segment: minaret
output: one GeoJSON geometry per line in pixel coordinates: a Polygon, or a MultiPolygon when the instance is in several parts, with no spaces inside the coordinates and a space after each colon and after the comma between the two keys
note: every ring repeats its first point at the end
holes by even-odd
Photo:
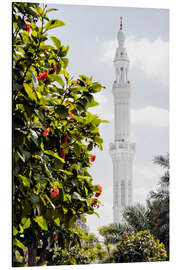
{"type": "Polygon", "coordinates": [[[112,90],[114,98],[114,105],[115,127],[114,131],[115,137],[114,143],[110,143],[110,154],[112,158],[113,166],[113,223],[123,223],[122,211],[125,206],[131,205],[132,201],[133,187],[132,188],[133,168],[133,163],[135,152],[135,143],[131,143],[130,138],[130,108],[131,86],[129,79],[128,80],[129,61],[126,50],[124,46],[125,38],[122,28],[122,16],[120,19],[120,29],[117,36],[118,42],[118,47],[116,50],[116,54],[114,59],[114,63],[116,79],[115,79],[112,90]]]}

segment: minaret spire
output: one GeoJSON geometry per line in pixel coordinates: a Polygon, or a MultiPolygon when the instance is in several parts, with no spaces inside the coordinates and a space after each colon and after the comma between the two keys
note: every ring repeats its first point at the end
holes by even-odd
{"type": "Polygon", "coordinates": [[[125,35],[122,29],[123,25],[122,21],[122,17],[120,17],[120,29],[117,36],[118,41],[118,45],[115,56],[114,60],[115,74],[115,79],[112,90],[114,98],[114,142],[110,144],[110,154],[112,158],[113,166],[113,218],[114,223],[122,223],[123,221],[122,212],[125,207],[132,204],[133,190],[133,163],[135,152],[135,143],[131,143],[130,132],[130,110],[131,88],[131,84],[128,78],[129,64],[129,58],[128,58],[125,46],[125,35]]]}
{"type": "Polygon", "coordinates": [[[120,29],[122,32],[122,21],[123,17],[121,15],[120,20],[120,29]]]}

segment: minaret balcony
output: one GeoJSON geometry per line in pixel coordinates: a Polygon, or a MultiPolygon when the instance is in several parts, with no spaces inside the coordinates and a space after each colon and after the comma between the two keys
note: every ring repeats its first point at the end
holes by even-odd
{"type": "Polygon", "coordinates": [[[124,141],[115,141],[114,143],[110,143],[110,152],[117,152],[115,151],[120,152],[135,153],[136,149],[136,145],[135,143],[131,143],[128,141],[122,142],[124,141]]]}
{"type": "Polygon", "coordinates": [[[123,83],[122,82],[118,83],[115,81],[114,81],[113,85],[113,89],[120,88],[126,88],[130,86],[131,84],[129,80],[127,82],[123,83]]]}
{"type": "Polygon", "coordinates": [[[129,65],[130,61],[127,55],[123,54],[124,55],[119,55],[117,54],[114,58],[113,62],[115,63],[118,62],[127,62],[129,65]]]}

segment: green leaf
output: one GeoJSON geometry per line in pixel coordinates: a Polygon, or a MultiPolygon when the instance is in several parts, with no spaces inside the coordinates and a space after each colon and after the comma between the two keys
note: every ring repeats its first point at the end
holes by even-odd
{"type": "Polygon", "coordinates": [[[54,81],[57,81],[63,88],[65,85],[65,84],[62,78],[60,78],[62,77],[57,75],[57,74],[52,74],[47,77],[53,82],[54,81]]]}
{"type": "Polygon", "coordinates": [[[33,7],[41,18],[42,17],[44,16],[44,12],[42,8],[40,6],[36,5],[33,7]]]}
{"type": "Polygon", "coordinates": [[[80,193],[75,192],[73,192],[72,197],[72,199],[83,201],[87,201],[78,194],[80,193]]]}
{"type": "Polygon", "coordinates": [[[61,65],[59,61],[57,64],[56,62],[56,73],[59,74],[61,70],[61,65]]]}
{"type": "Polygon", "coordinates": [[[25,249],[25,247],[16,237],[13,242],[14,245],[17,246],[23,250],[25,249]]]}
{"type": "Polygon", "coordinates": [[[103,141],[101,137],[100,136],[96,136],[94,139],[95,142],[101,144],[103,143],[103,141]]]}
{"type": "Polygon", "coordinates": [[[41,50],[54,50],[55,48],[51,45],[47,45],[43,43],[42,42],[39,48],[41,50]]]}
{"type": "Polygon", "coordinates": [[[81,216],[81,219],[85,224],[87,220],[86,219],[84,216],[81,216]]]}
{"type": "Polygon", "coordinates": [[[64,194],[63,199],[64,202],[68,202],[68,204],[70,200],[71,202],[71,195],[69,194],[64,194]]]}
{"type": "Polygon", "coordinates": [[[109,123],[109,121],[107,120],[101,120],[101,123],[109,123]]]}
{"type": "Polygon", "coordinates": [[[13,236],[17,235],[18,233],[18,231],[14,225],[13,227],[13,236]]]}
{"type": "Polygon", "coordinates": [[[94,122],[95,119],[97,119],[97,115],[95,115],[88,113],[87,118],[85,122],[86,125],[92,122],[94,122]]]}
{"type": "Polygon", "coordinates": [[[45,150],[44,153],[48,155],[52,156],[58,159],[63,163],[65,163],[64,158],[63,160],[60,156],[59,158],[59,155],[51,150],[45,150]]]}
{"type": "Polygon", "coordinates": [[[61,59],[63,63],[63,66],[66,70],[66,66],[67,67],[69,62],[68,58],[63,58],[61,59]]]}
{"type": "Polygon", "coordinates": [[[30,218],[22,218],[21,222],[23,229],[26,229],[30,227],[31,223],[31,222],[30,218]]]}
{"type": "MultiPolygon", "coordinates": [[[[61,46],[60,51],[59,53],[61,57],[65,57],[66,56],[69,49],[69,45],[65,46],[61,46]]],[[[61,60],[62,60],[62,59],[61,58],[61,60]]]]}
{"type": "Polygon", "coordinates": [[[21,224],[19,224],[19,228],[20,228],[19,232],[21,235],[24,231],[23,226],[22,228],[21,224]]]}
{"type": "Polygon", "coordinates": [[[54,163],[54,166],[56,170],[59,170],[63,168],[63,165],[57,158],[54,163]]]}
{"type": "Polygon", "coordinates": [[[60,171],[61,171],[68,175],[68,176],[72,176],[73,174],[71,172],[66,170],[60,169],[60,171]]]}
{"type": "Polygon", "coordinates": [[[88,107],[94,107],[99,105],[99,103],[94,100],[94,96],[89,104],[88,102],[88,107]]]}
{"type": "Polygon", "coordinates": [[[88,85],[91,84],[91,78],[89,78],[85,75],[81,75],[83,74],[79,75],[79,78],[88,85]]]}
{"type": "Polygon", "coordinates": [[[100,92],[102,88],[102,85],[98,83],[93,83],[90,90],[95,93],[98,92],[100,92]]]}
{"type": "Polygon", "coordinates": [[[17,177],[21,180],[22,180],[23,185],[29,187],[30,185],[30,183],[27,177],[23,176],[24,175],[17,174],[17,177]]]}
{"type": "Polygon", "coordinates": [[[71,226],[75,224],[77,217],[75,216],[73,216],[70,220],[68,225],[71,226]]]}
{"type": "Polygon", "coordinates": [[[70,76],[68,72],[64,70],[64,76],[68,85],[70,84],[70,76]]]}
{"type": "Polygon", "coordinates": [[[54,28],[57,27],[65,26],[64,22],[60,21],[62,20],[53,19],[53,20],[48,21],[45,27],[46,30],[49,30],[54,28]]]}
{"type": "Polygon", "coordinates": [[[38,224],[42,230],[48,230],[48,228],[46,222],[46,220],[42,217],[44,216],[36,216],[38,217],[34,218],[34,221],[38,223],[38,224]]]}
{"type": "Polygon", "coordinates": [[[50,9],[48,9],[47,8],[46,13],[53,11],[58,11],[58,9],[52,8],[50,9]]]}
{"type": "Polygon", "coordinates": [[[61,46],[61,42],[57,37],[53,36],[50,37],[57,49],[59,49],[61,46]]]}
{"type": "Polygon", "coordinates": [[[68,209],[64,207],[62,207],[64,215],[65,214],[68,212],[68,209]]]}
{"type": "Polygon", "coordinates": [[[25,83],[23,85],[25,90],[27,94],[30,99],[37,102],[37,99],[35,93],[30,85],[29,85],[25,83]]]}
{"type": "Polygon", "coordinates": [[[55,224],[58,226],[60,226],[60,220],[61,219],[57,218],[55,219],[54,220],[55,224]]]}

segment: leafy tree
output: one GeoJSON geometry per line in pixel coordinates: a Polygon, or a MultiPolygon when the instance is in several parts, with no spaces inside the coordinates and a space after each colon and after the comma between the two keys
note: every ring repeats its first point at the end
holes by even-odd
{"type": "Polygon", "coordinates": [[[164,244],[159,242],[159,240],[155,240],[153,235],[148,231],[141,231],[134,235],[132,234],[123,234],[122,238],[117,245],[110,258],[116,263],[131,262],[146,262],[161,261],[165,261],[167,256],[166,251],[164,247],[164,244]]]}
{"type": "Polygon", "coordinates": [[[75,224],[78,217],[87,222],[83,214],[97,214],[96,209],[100,202],[95,194],[100,192],[98,186],[94,185],[92,177],[87,171],[96,157],[90,153],[96,146],[102,150],[102,139],[99,132],[99,125],[105,122],[89,112],[89,108],[98,104],[94,99],[94,94],[102,90],[103,86],[84,75],[80,75],[76,80],[67,73],[68,62],[67,53],[70,46],[64,46],[57,37],[51,35],[52,45],[48,44],[48,34],[51,29],[66,25],[60,19],[48,19],[48,13],[56,9],[47,9],[47,5],[40,6],[39,4],[14,2],[12,7],[13,15],[13,90],[12,94],[13,100],[12,108],[13,112],[13,266],[26,265],[26,258],[29,266],[38,265],[43,265],[47,260],[51,261],[58,248],[65,251],[81,245],[80,240],[84,233],[82,229],[77,229],[75,224]]]}
{"type": "Polygon", "coordinates": [[[104,244],[107,246],[109,244],[115,244],[119,242],[122,237],[122,236],[124,232],[132,233],[134,232],[131,226],[130,226],[126,224],[110,224],[110,225],[99,227],[98,230],[101,236],[103,236],[104,240],[104,244]]]}

